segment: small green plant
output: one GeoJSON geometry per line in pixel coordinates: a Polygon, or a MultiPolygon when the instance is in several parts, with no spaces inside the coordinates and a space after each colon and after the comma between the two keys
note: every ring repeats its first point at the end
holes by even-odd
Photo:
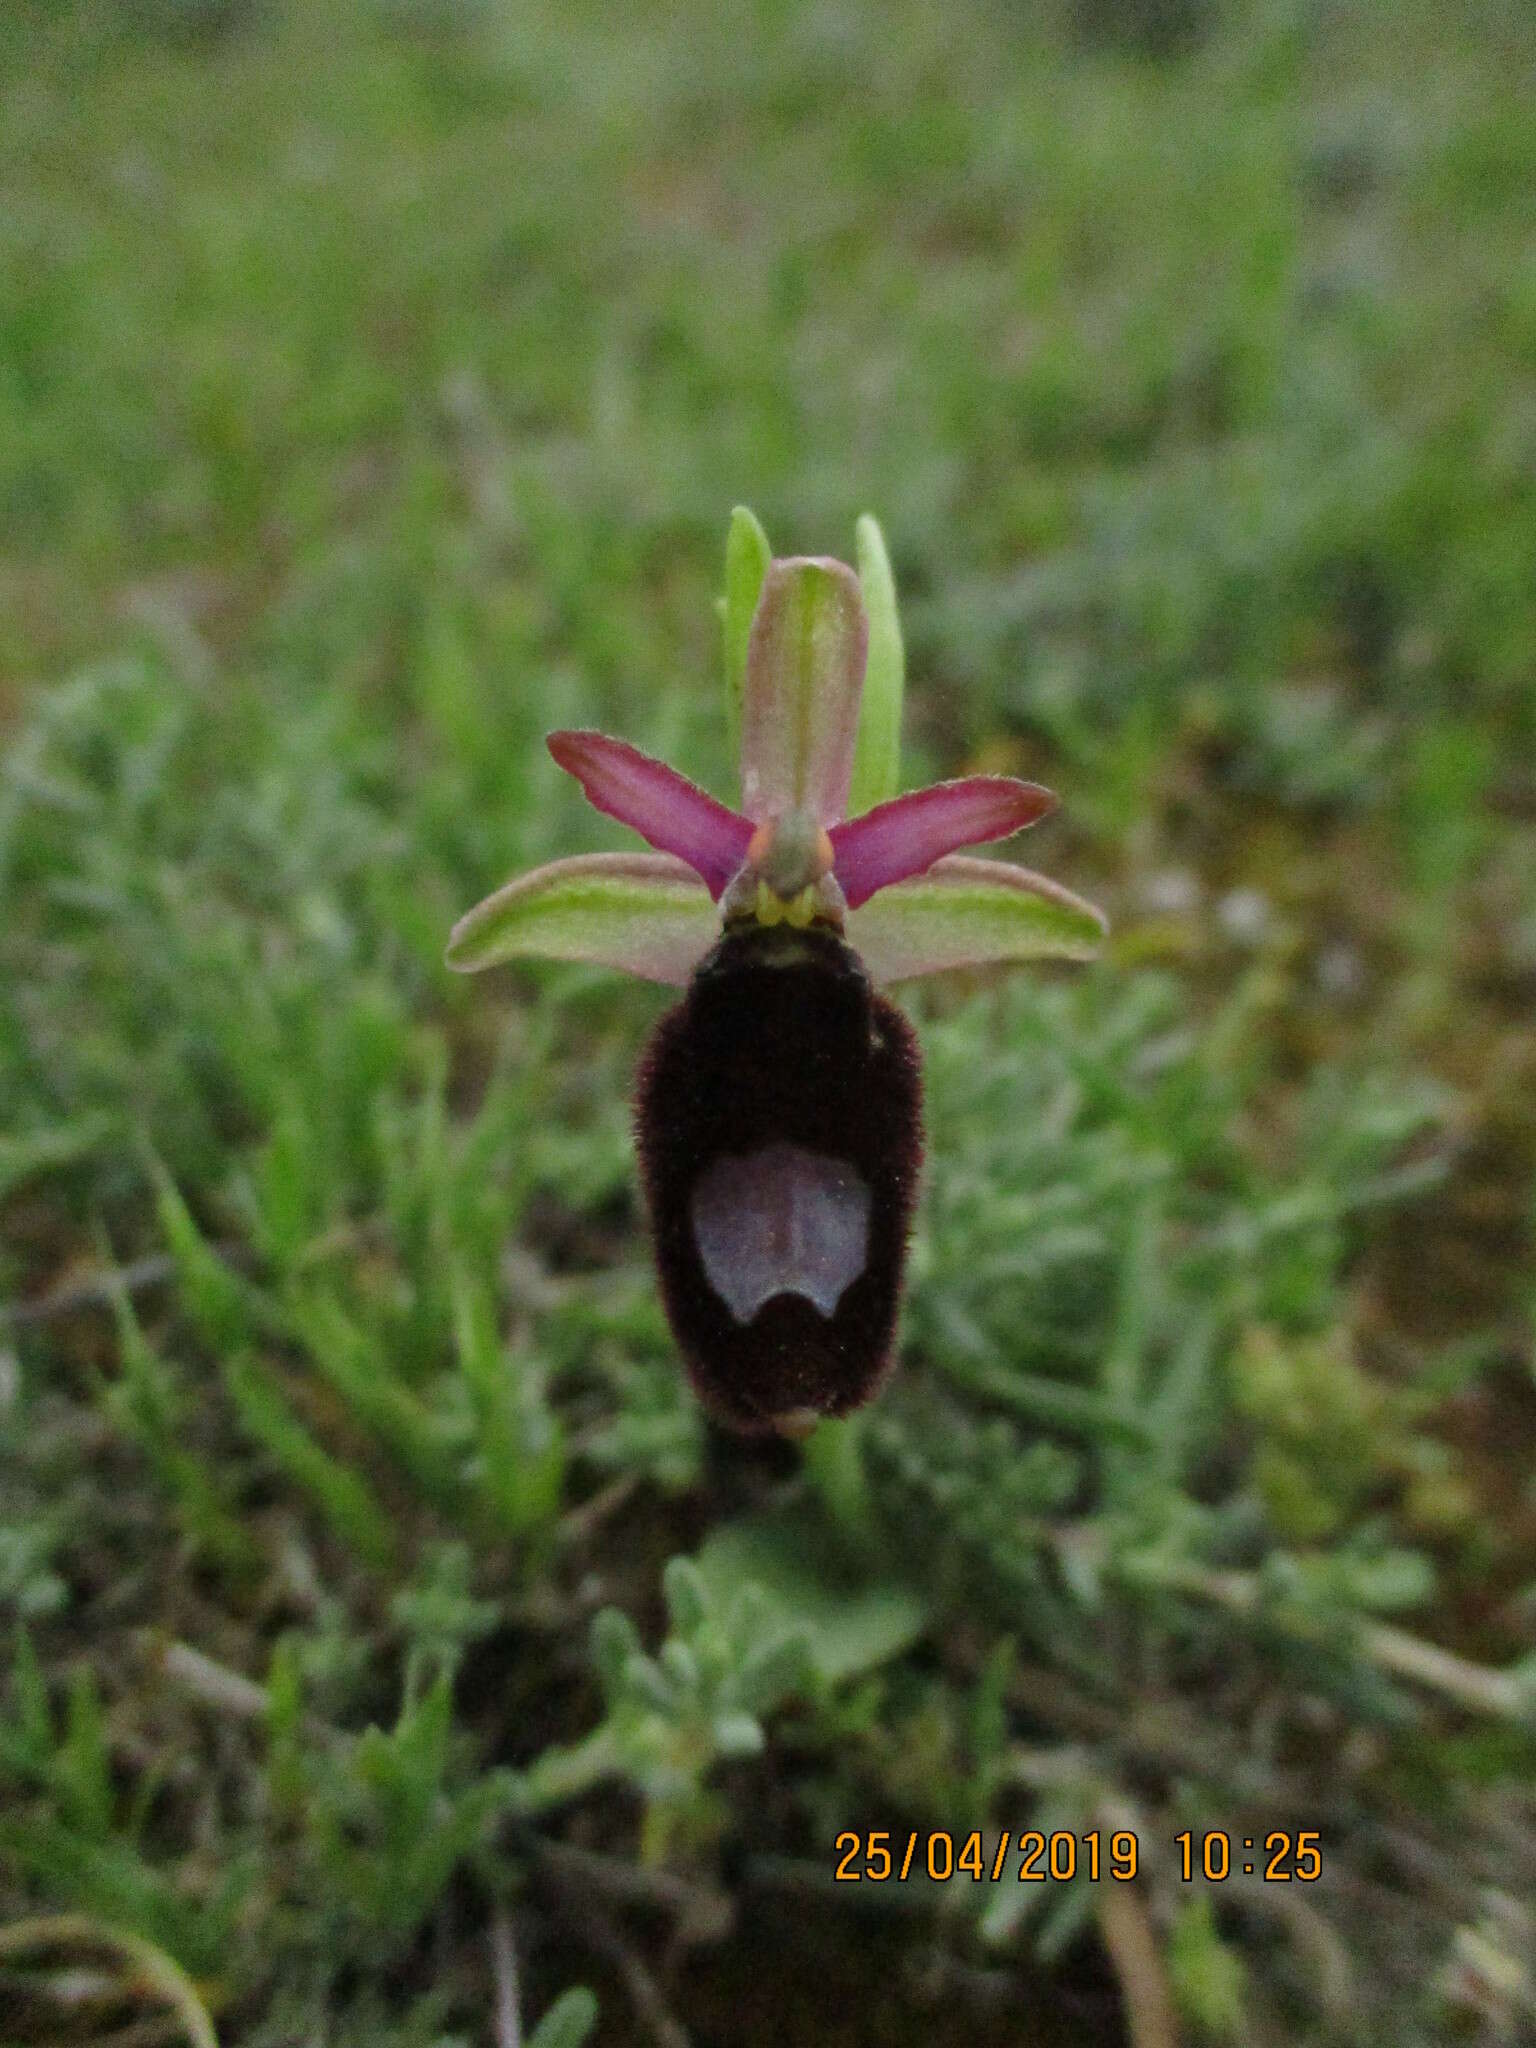
{"type": "Polygon", "coordinates": [[[524,1779],[523,1797],[535,1809],[576,1792],[600,1777],[622,1777],[640,1790],[646,1803],[640,1851],[647,1861],[660,1862],[678,1841],[697,1847],[721,1826],[726,1812],[705,1781],[717,1763],[759,1756],[767,1745],[763,1720],[792,1696],[809,1688],[813,1668],[808,1644],[750,1582],[739,1584],[726,1601],[711,1595],[693,1562],[680,1556],[668,1562],[663,1582],[671,1630],[654,1658],[645,1653],[633,1624],[620,1609],[604,1609],[592,1621],[591,1650],[606,1707],[604,1719],[574,1751],[543,1756],[524,1779]]]}

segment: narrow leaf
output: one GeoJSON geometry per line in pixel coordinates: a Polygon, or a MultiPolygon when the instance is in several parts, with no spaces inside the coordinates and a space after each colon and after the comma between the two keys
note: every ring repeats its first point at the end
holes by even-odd
{"type": "Polygon", "coordinates": [[[528,2048],[582,2048],[598,2018],[598,2003],[594,1994],[584,1985],[567,1989],[544,2014],[528,2043],[528,2048]]]}
{"type": "Polygon", "coordinates": [[[296,1485],[311,1496],[344,1541],[370,1566],[385,1571],[395,1557],[395,1528],[367,1481],[353,1467],[324,1449],[302,1423],[272,1375],[248,1352],[223,1361],[224,1380],[243,1425],[296,1485]]]}

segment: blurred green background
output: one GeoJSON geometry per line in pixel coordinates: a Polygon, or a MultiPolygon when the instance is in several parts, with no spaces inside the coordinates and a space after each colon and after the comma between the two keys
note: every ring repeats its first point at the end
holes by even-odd
{"type": "Polygon", "coordinates": [[[1536,1278],[1536,19],[1520,0],[998,0],[624,9],[487,0],[9,0],[0,28],[0,2031],[8,2043],[474,2044],[1479,2042],[1536,2040],[1536,1278]],[[908,782],[990,766],[1050,782],[1063,806],[1021,852],[1113,913],[1104,963],[920,989],[931,1143],[897,1377],[875,1406],[796,1449],[743,1448],[701,1425],[655,1301],[634,1182],[627,1089],[659,993],[587,970],[527,968],[464,984],[440,965],[453,917],[523,864],[624,839],[585,809],[542,750],[546,727],[600,723],[729,791],[714,600],[730,506],[752,502],[779,551],[849,554],[861,510],[886,527],[909,636],[908,782]],[[929,1831],[1073,1835],[1073,1882],[926,1878],[929,1831]],[[833,1880],[840,1829],[920,1840],[908,1883],[833,1880]],[[1309,1829],[1321,1843],[1317,1881],[1244,1878],[1242,1842],[1309,1829]],[[1136,1884],[1085,1881],[1089,1834],[1135,1834],[1136,1884]],[[1199,1874],[1209,1832],[1232,1837],[1231,1875],[1199,1874]]]}

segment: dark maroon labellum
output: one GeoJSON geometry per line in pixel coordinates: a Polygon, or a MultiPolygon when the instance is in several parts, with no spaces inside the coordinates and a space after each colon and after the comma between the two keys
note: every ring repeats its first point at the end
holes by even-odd
{"type": "Polygon", "coordinates": [[[640,1063],[636,1117],[638,1147],[664,1305],[699,1398],[725,1423],[743,1432],[763,1432],[816,1414],[841,1415],[871,1397],[889,1364],[922,1146],[920,1056],[912,1028],[895,1006],[874,991],[858,955],[829,929],[753,924],[730,927],[697,969],[683,1001],[661,1020],[640,1063]]]}

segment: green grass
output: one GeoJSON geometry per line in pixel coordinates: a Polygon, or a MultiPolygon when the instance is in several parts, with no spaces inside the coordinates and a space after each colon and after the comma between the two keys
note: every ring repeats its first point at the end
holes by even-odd
{"type": "Polygon", "coordinates": [[[1166,2004],[1189,2042],[1516,2042],[1536,2025],[1536,1501],[1530,1478],[1536,1210],[1536,503],[1530,18],[1515,5],[1241,5],[607,10],[466,0],[106,0],[9,9],[0,49],[0,1916],[0,2040],[236,2043],[491,2044],[514,1955],[527,2040],[615,2042],[1155,2042],[1166,2004]],[[547,727],[601,723],[730,792],[716,596],[729,508],[749,499],[780,549],[848,554],[866,508],[888,534],[908,641],[907,777],[1010,767],[1062,794],[1027,856],[1111,908],[1116,936],[1102,965],[922,991],[931,1144],[897,1378],[874,1407],[779,1456],[717,1439],[692,1405],[653,1291],[634,1181],[626,1098],[657,993],[588,970],[529,968],[466,984],[441,965],[451,921],[521,865],[618,841],[543,755],[547,727]],[[839,1830],[1135,1830],[1138,1885],[832,1885],[839,1830]],[[1182,1883],[1175,1834],[1318,1829],[1318,1884],[1182,1883]]]}

